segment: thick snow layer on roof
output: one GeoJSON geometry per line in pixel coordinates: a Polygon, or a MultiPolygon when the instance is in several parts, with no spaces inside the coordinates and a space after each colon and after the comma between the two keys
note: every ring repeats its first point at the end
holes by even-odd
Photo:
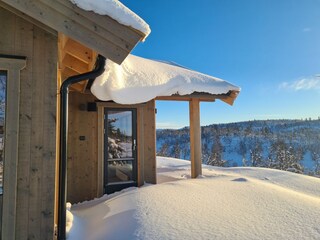
{"type": "Polygon", "coordinates": [[[148,24],[142,19],[123,4],[117,0],[69,0],[75,4],[79,7],[87,11],[92,11],[98,14],[102,15],[106,15],[110,17],[120,23],[124,25],[129,26],[145,34],[145,38],[150,34],[151,30],[148,24]]]}
{"type": "Polygon", "coordinates": [[[99,199],[72,206],[71,211],[68,215],[69,240],[124,239],[137,239],[141,240],[158,239],[283,239],[299,240],[320,239],[320,179],[293,173],[278,170],[259,168],[222,168],[203,165],[203,175],[197,179],[190,179],[190,161],[167,158],[157,157],[158,184],[145,186],[141,188],[132,188],[110,195],[106,195],[99,199]]]}
{"type": "Polygon", "coordinates": [[[105,72],[95,80],[91,88],[92,93],[99,99],[106,101],[112,100],[121,104],[132,104],[146,102],[159,96],[170,96],[174,94],[184,95],[191,94],[195,92],[203,92],[211,94],[226,94],[231,90],[240,91],[240,88],[221,79],[204,74],[181,67],[163,62],[147,59],[132,55],[129,55],[120,66],[110,60],[106,60],[105,72]]]}

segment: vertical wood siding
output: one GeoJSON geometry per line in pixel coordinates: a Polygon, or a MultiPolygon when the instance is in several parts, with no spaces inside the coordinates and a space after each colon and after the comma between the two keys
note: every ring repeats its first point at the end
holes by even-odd
{"type": "Polygon", "coordinates": [[[17,172],[18,176],[17,194],[16,239],[53,239],[54,231],[54,200],[56,133],[56,106],[57,84],[57,37],[22,19],[4,9],[0,8],[0,26],[2,34],[0,34],[0,53],[3,54],[27,56],[27,67],[21,71],[19,131],[19,143],[17,150],[19,155],[18,160],[18,168],[17,172]]]}
{"type": "Polygon", "coordinates": [[[81,105],[86,107],[88,102],[92,102],[96,99],[91,95],[83,94],[76,92],[70,92],[69,97],[69,125],[68,132],[69,136],[68,153],[68,172],[67,181],[68,185],[67,200],[73,203],[86,200],[89,200],[97,197],[97,188],[98,148],[97,144],[98,140],[98,127],[97,112],[89,112],[85,109],[81,109],[81,105]],[[80,140],[80,136],[84,136],[85,140],[80,140]]]}

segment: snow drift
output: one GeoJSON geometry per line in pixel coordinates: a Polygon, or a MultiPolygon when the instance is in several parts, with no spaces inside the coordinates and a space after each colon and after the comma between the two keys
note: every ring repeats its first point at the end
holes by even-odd
{"type": "Polygon", "coordinates": [[[112,100],[121,104],[132,104],[146,102],[159,96],[170,96],[174,94],[184,95],[191,94],[195,92],[203,92],[213,94],[225,94],[231,91],[240,91],[240,88],[233,85],[221,79],[204,74],[181,67],[163,62],[156,61],[132,55],[129,55],[120,66],[110,60],[106,60],[105,72],[95,80],[90,90],[98,99],[106,101],[112,100]]]}
{"type": "Polygon", "coordinates": [[[148,185],[139,189],[133,188],[88,202],[72,206],[71,210],[73,219],[68,239],[87,240],[111,239],[231,239],[320,239],[320,220],[318,216],[320,211],[320,179],[278,170],[255,168],[222,168],[207,166],[203,166],[203,175],[197,179],[190,179],[190,162],[166,158],[158,158],[158,180],[161,184],[153,185],[148,185]]]}

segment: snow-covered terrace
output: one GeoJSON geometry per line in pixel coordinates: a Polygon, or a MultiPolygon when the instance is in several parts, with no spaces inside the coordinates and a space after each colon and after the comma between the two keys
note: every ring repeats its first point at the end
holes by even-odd
{"type": "Polygon", "coordinates": [[[272,169],[243,167],[225,168],[203,165],[203,175],[197,179],[190,179],[190,162],[171,158],[157,157],[158,185],[147,185],[139,189],[132,188],[110,195],[105,195],[101,198],[75,205],[68,212],[68,240],[117,239],[138,239],[142,240],[157,239],[275,239],[307,240],[314,239],[320,239],[320,218],[318,217],[320,209],[320,179],[299,174],[272,169]]]}
{"type": "Polygon", "coordinates": [[[134,104],[146,102],[154,99],[159,100],[189,101],[190,129],[190,140],[191,176],[195,178],[201,174],[201,137],[200,114],[200,101],[213,101],[219,99],[231,105],[239,94],[240,88],[224,80],[188,69],[175,64],[147,59],[139,57],[133,55],[129,55],[120,66],[110,60],[107,60],[104,73],[95,80],[91,88],[91,92],[99,99],[105,101],[113,101],[120,104],[134,104]]]}

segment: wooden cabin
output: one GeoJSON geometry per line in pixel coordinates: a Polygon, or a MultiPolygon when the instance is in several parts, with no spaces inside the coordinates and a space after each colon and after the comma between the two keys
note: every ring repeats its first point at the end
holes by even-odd
{"type": "MultiPolygon", "coordinates": [[[[58,215],[58,207],[57,201],[58,195],[59,117],[59,92],[61,83],[68,77],[91,71],[95,64],[98,53],[120,64],[140,40],[146,38],[145,34],[131,27],[123,25],[111,18],[80,9],[68,0],[0,0],[0,69],[1,77],[6,83],[5,120],[4,128],[3,201],[2,208],[1,235],[3,240],[18,239],[56,239],[56,230],[58,215]]],[[[91,139],[97,136],[97,132],[93,133],[93,127],[98,130],[96,125],[90,125],[97,117],[97,112],[86,112],[82,119],[76,118],[84,112],[80,105],[92,100],[92,96],[86,94],[86,80],[78,84],[71,86],[70,131],[71,146],[70,153],[77,150],[77,156],[81,155],[91,157],[98,152],[95,145],[89,150],[83,146],[91,146],[91,139]],[[82,133],[83,128],[91,130],[91,134],[82,133]],[[87,118],[88,122],[84,123],[87,118]]],[[[76,178],[67,184],[71,185],[68,193],[71,200],[76,198],[73,193],[78,185],[72,185],[87,174],[97,174],[97,167],[93,166],[97,159],[90,159],[91,163],[83,161],[88,166],[87,170],[80,174],[74,166],[76,158],[71,157],[70,162],[71,167],[70,176],[76,178]]],[[[95,197],[96,186],[90,193],[89,197],[95,197]]],[[[80,185],[78,200],[85,199],[80,190],[80,185]]],[[[83,187],[87,189],[87,183],[83,187]]]]}
{"type": "Polygon", "coordinates": [[[156,149],[155,100],[189,101],[190,110],[190,132],[192,177],[197,177],[201,172],[201,145],[199,103],[203,101],[214,101],[218,99],[231,103],[236,99],[237,92],[219,95],[196,93],[185,96],[176,95],[164,97],[158,97],[144,103],[129,105],[118,104],[111,101],[101,101],[92,95],[89,89],[93,79],[86,79],[70,86],[67,124],[60,124],[61,109],[60,104],[60,88],[65,79],[92,71],[96,66],[97,55],[101,55],[118,64],[122,63],[137,43],[146,37],[145,33],[120,23],[109,17],[82,10],[68,0],[0,0],[0,91],[2,81],[6,82],[4,95],[0,93],[0,108],[4,100],[5,118],[0,114],[1,134],[4,145],[0,157],[4,159],[3,170],[3,186],[1,222],[0,228],[2,239],[65,239],[64,231],[59,235],[61,228],[65,227],[65,211],[65,201],[74,203],[95,198],[131,186],[140,186],[146,183],[156,183],[156,149]],[[60,131],[65,127],[68,148],[66,162],[60,159],[61,139],[60,131]],[[61,163],[66,164],[67,177],[61,173],[61,163]],[[66,191],[66,199],[60,197],[66,191]]]}

